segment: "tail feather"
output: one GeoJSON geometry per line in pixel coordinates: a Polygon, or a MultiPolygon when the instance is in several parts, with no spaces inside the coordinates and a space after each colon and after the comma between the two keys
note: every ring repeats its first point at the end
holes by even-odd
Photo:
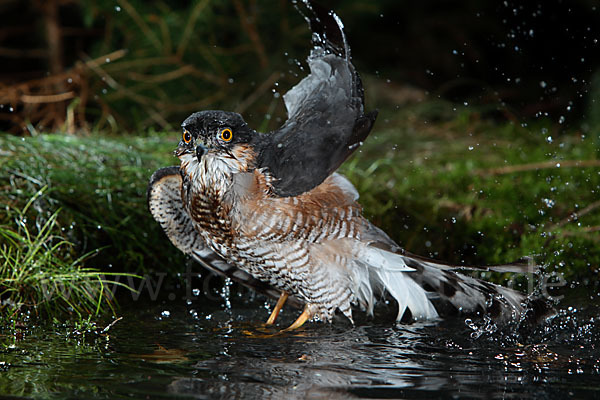
{"type": "MultiPolygon", "coordinates": [[[[398,302],[398,320],[408,317],[412,319],[432,319],[452,311],[460,313],[480,313],[488,315],[497,322],[502,323],[514,320],[526,314],[530,300],[526,295],[511,289],[477,279],[457,272],[461,267],[441,263],[433,260],[411,255],[402,251],[388,251],[367,245],[356,265],[353,278],[355,285],[354,292],[360,305],[369,313],[373,313],[374,297],[385,291],[398,302]]],[[[503,271],[524,271],[525,266],[531,271],[532,263],[528,260],[528,265],[523,262],[489,267],[470,267],[467,269],[503,271]]]]}
{"type": "Polygon", "coordinates": [[[417,273],[409,275],[422,287],[428,291],[428,298],[439,307],[447,309],[448,304],[461,313],[475,313],[479,312],[488,315],[498,322],[508,322],[523,314],[526,310],[527,296],[514,290],[458,273],[453,271],[441,270],[430,264],[415,268],[417,273]]]}
{"type": "Polygon", "coordinates": [[[401,254],[412,260],[417,261],[422,264],[429,265],[441,270],[454,271],[486,271],[501,272],[524,273],[533,273],[539,271],[539,266],[535,264],[533,258],[526,256],[510,263],[499,265],[454,265],[445,263],[425,257],[410,253],[399,247],[392,252],[401,254]]]}
{"type": "Polygon", "coordinates": [[[407,311],[410,310],[410,315],[415,319],[433,319],[439,317],[438,313],[433,304],[428,298],[427,294],[417,282],[410,278],[411,272],[394,272],[387,270],[378,269],[374,271],[376,277],[390,294],[398,302],[398,311],[397,320],[401,320],[407,311]]]}
{"type": "Polygon", "coordinates": [[[428,299],[426,293],[414,280],[409,277],[410,273],[416,272],[414,268],[408,266],[403,255],[390,252],[374,246],[364,246],[360,252],[356,270],[354,272],[353,282],[355,282],[354,292],[360,305],[372,315],[375,302],[374,295],[388,293],[398,302],[398,321],[402,318],[407,309],[414,318],[421,319],[430,319],[438,317],[438,313],[428,299]]]}

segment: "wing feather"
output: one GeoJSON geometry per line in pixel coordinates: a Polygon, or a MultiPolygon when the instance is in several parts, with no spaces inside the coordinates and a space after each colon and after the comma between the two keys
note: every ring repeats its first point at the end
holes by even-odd
{"type": "Polygon", "coordinates": [[[308,59],[310,74],[283,96],[289,119],[277,130],[268,135],[262,135],[258,150],[257,166],[270,172],[276,178],[273,187],[275,194],[281,197],[295,196],[308,191],[319,185],[341,165],[363,142],[372,128],[377,112],[364,114],[364,98],[361,80],[350,60],[350,50],[348,46],[341,21],[333,12],[328,12],[317,5],[304,2],[308,21],[313,32],[313,48],[308,59]]]}

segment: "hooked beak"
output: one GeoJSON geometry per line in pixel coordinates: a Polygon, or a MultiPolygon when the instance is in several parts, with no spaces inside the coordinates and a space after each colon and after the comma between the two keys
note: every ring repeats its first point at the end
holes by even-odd
{"type": "Polygon", "coordinates": [[[196,146],[196,156],[198,161],[200,161],[203,155],[208,151],[206,147],[202,144],[201,143],[196,146]]]}
{"type": "Polygon", "coordinates": [[[180,145],[174,151],[174,155],[177,157],[179,157],[186,153],[187,149],[184,147],[180,145]]]}

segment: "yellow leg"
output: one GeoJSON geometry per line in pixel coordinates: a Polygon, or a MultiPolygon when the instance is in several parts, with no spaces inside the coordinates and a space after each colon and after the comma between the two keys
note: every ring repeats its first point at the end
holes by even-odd
{"type": "MultiPolygon", "coordinates": [[[[305,322],[313,317],[315,313],[314,306],[307,304],[301,314],[295,322],[287,328],[279,331],[273,334],[258,334],[248,331],[243,331],[244,334],[257,338],[269,338],[276,337],[286,332],[289,332],[297,329],[301,327],[305,322]]],[[[286,293],[282,293],[278,302],[279,310],[283,304],[288,296],[286,293]]],[[[275,313],[274,321],[276,317],[275,309],[271,316],[275,313]]],[[[277,311],[277,305],[276,308],[277,311]]]]}
{"type": "Polygon", "coordinates": [[[272,325],[275,321],[277,319],[278,315],[286,301],[288,297],[289,296],[287,292],[283,291],[282,291],[277,303],[269,318],[266,323],[266,325],[272,325]]]}
{"type": "Polygon", "coordinates": [[[286,332],[294,330],[300,328],[305,322],[313,317],[313,312],[312,308],[310,304],[307,304],[304,309],[302,313],[294,323],[287,328],[282,330],[281,332],[286,332]]]}

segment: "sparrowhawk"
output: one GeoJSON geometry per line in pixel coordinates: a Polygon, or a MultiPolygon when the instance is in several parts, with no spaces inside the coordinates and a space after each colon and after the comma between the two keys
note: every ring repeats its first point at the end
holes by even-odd
{"type": "MultiPolygon", "coordinates": [[[[457,273],[455,266],[409,254],[363,216],[356,189],[347,179],[334,171],[366,140],[378,112],[365,113],[361,80],[351,62],[350,51],[341,22],[337,15],[304,0],[305,14],[313,34],[313,48],[308,59],[310,73],[283,96],[288,115],[286,122],[278,130],[265,134],[251,129],[239,114],[225,111],[205,111],[194,113],[183,122],[183,136],[174,154],[180,159],[180,165],[157,170],[151,178],[148,193],[150,211],[175,246],[210,269],[280,299],[268,322],[272,324],[286,299],[304,307],[302,314],[289,329],[297,328],[309,319],[330,321],[337,310],[351,320],[354,305],[372,314],[375,302],[387,292],[398,304],[397,320],[435,319],[449,308],[463,312],[488,312],[495,320],[505,321],[525,313],[527,298],[521,293],[457,273]]],[[[496,270],[521,270],[522,264],[491,267],[496,270]]]]}

